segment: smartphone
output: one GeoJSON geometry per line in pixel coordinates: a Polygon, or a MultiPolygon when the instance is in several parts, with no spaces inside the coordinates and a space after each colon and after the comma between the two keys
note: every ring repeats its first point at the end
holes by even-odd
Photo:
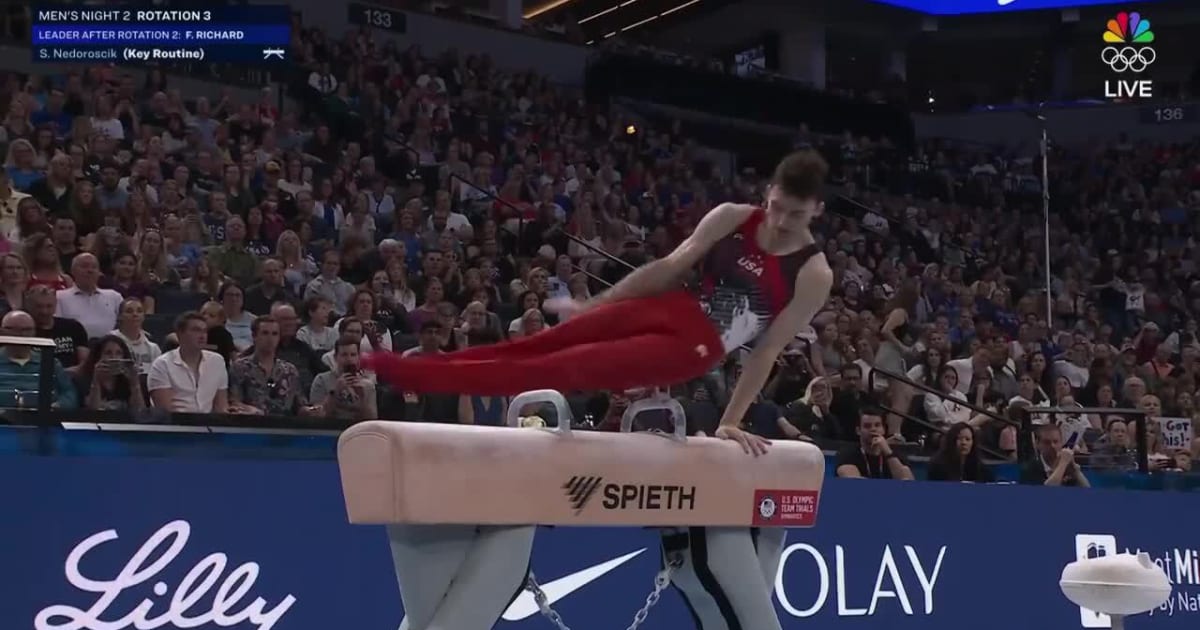
{"type": "Polygon", "coordinates": [[[1074,449],[1078,441],[1079,436],[1083,433],[1082,432],[1073,432],[1064,444],[1064,448],[1069,449],[1074,449]]]}

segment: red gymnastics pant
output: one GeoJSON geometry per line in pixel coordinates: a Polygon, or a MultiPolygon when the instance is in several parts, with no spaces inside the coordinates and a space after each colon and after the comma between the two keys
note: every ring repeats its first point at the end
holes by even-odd
{"type": "Polygon", "coordinates": [[[666,387],[706,375],[724,356],[722,339],[694,296],[682,291],[662,295],[612,302],[578,314],[562,324],[513,341],[472,348],[443,355],[419,355],[405,358],[393,353],[374,353],[367,358],[366,367],[375,371],[380,380],[402,391],[490,396],[509,396],[536,389],[552,389],[562,391],[595,390],[622,390],[643,387],[666,387]]]}

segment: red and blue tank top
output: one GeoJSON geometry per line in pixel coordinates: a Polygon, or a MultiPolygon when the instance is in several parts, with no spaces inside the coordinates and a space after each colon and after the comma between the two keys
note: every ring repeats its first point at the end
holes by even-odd
{"type": "Polygon", "coordinates": [[[821,251],[815,243],[785,256],[772,255],[762,250],[757,241],[757,230],[765,218],[765,209],[755,210],[737,229],[714,245],[701,263],[699,300],[721,336],[724,349],[728,352],[752,341],[765,330],[794,297],[796,274],[809,259],[821,251]]]}

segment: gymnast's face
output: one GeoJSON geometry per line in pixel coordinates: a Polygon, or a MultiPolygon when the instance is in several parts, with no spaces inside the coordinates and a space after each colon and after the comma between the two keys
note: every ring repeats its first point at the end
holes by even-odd
{"type": "Polygon", "coordinates": [[[816,198],[800,198],[785,194],[778,186],[772,186],[768,189],[766,213],[766,224],[770,230],[779,236],[786,238],[807,230],[812,219],[822,213],[824,209],[824,203],[816,198]]]}

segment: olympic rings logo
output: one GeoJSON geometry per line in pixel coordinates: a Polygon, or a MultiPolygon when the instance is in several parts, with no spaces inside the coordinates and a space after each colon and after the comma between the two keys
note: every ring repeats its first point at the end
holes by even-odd
{"type": "Polygon", "coordinates": [[[1122,47],[1108,46],[1101,51],[1101,58],[1103,62],[1109,65],[1114,72],[1121,73],[1128,71],[1135,73],[1140,73],[1146,70],[1156,59],[1156,51],[1150,47],[1135,48],[1131,46],[1122,47]]]}

